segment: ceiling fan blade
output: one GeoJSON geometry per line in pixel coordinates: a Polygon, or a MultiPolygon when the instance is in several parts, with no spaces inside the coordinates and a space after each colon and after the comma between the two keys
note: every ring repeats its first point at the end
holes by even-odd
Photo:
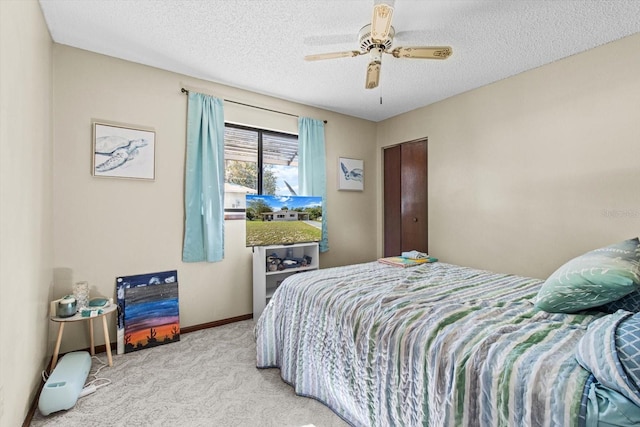
{"type": "Polygon", "coordinates": [[[374,40],[382,41],[387,39],[390,31],[394,7],[384,3],[374,5],[371,27],[371,38],[374,40]]]}
{"type": "Polygon", "coordinates": [[[377,87],[379,83],[380,74],[381,66],[381,61],[373,61],[368,64],[366,79],[365,88],[368,89],[372,89],[377,87]]]}
{"type": "Polygon", "coordinates": [[[414,46],[412,47],[398,47],[387,53],[391,54],[397,58],[405,58],[428,59],[447,59],[452,53],[452,48],[447,46],[414,46]]]}
{"type": "Polygon", "coordinates": [[[353,57],[358,56],[362,54],[362,52],[354,50],[355,51],[350,51],[338,52],[308,55],[303,58],[307,61],[311,61],[340,58],[347,57],[353,57]]]}

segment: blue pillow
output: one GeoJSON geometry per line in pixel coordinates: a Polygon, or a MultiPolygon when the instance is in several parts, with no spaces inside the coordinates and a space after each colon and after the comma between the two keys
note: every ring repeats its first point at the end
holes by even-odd
{"type": "Polygon", "coordinates": [[[640,288],[615,301],[603,305],[600,309],[605,312],[609,313],[613,313],[619,310],[623,310],[631,312],[636,313],[640,312],[640,288]]]}
{"type": "Polygon", "coordinates": [[[617,350],[620,363],[628,377],[629,383],[635,385],[637,391],[640,395],[640,312],[630,317],[623,320],[618,326],[615,332],[615,346],[617,350]]]}
{"type": "Polygon", "coordinates": [[[537,295],[536,306],[545,311],[549,312],[572,313],[602,305],[611,302],[640,289],[640,242],[637,237],[586,253],[567,262],[552,274],[545,282],[537,295]]]}
{"type": "Polygon", "coordinates": [[[622,310],[618,312],[601,317],[590,323],[586,332],[576,345],[575,352],[576,359],[581,366],[593,374],[599,384],[623,395],[636,405],[640,407],[640,373],[638,369],[640,365],[640,355],[637,350],[640,343],[640,314],[633,315],[622,310]]]}

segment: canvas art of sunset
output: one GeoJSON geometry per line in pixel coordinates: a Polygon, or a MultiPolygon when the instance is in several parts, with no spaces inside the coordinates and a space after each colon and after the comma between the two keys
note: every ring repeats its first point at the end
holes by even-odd
{"type": "Polygon", "coordinates": [[[124,332],[123,336],[124,352],[128,353],[177,341],[179,341],[180,335],[177,270],[163,272],[128,276],[117,277],[118,295],[119,306],[122,295],[122,308],[124,332]]]}

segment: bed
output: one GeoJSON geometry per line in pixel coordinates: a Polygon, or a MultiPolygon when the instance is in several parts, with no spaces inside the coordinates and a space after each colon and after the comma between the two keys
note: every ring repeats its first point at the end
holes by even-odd
{"type": "MultiPolygon", "coordinates": [[[[534,303],[545,283],[537,279],[496,273],[438,262],[407,268],[372,262],[293,275],[282,283],[256,324],[257,368],[280,368],[283,380],[293,386],[297,394],[318,399],[353,426],[443,426],[447,425],[572,426],[594,425],[598,420],[598,408],[593,408],[597,368],[588,361],[593,346],[605,348],[604,343],[622,320],[636,319],[640,330],[640,317],[623,310],[610,314],[602,310],[582,310],[578,313],[552,313],[539,309],[534,303]],[[596,323],[610,332],[588,333],[596,323]],[[585,349],[582,360],[575,353],[581,346],[585,349]]],[[[626,380],[632,386],[621,403],[630,403],[631,418],[640,404],[640,371],[637,385],[626,380]]]]}

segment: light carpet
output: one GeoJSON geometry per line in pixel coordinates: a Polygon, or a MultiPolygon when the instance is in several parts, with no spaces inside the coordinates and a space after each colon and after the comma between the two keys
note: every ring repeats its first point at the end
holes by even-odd
{"type": "MultiPolygon", "coordinates": [[[[255,367],[256,353],[253,329],[255,324],[253,319],[181,335],[181,341],[127,354],[113,356],[113,367],[102,368],[97,376],[109,379],[112,383],[80,399],[72,409],[54,413],[44,418],[37,410],[30,426],[48,426],[83,427],[97,425],[120,426],[259,426],[284,426],[299,427],[311,424],[317,427],[343,427],[348,425],[328,408],[316,400],[295,395],[293,388],[282,381],[278,369],[259,370],[255,367]]],[[[94,359],[92,373],[100,365],[94,359]]],[[[106,354],[101,354],[99,359],[106,360],[106,354]]]]}

